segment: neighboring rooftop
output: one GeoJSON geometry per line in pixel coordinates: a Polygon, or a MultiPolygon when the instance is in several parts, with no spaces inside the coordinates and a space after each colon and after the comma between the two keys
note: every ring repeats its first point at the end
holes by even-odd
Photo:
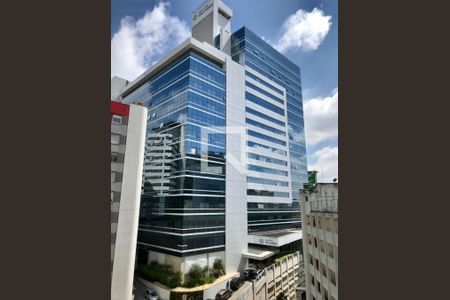
{"type": "Polygon", "coordinates": [[[115,76],[111,78],[111,100],[117,100],[120,94],[127,85],[128,85],[129,81],[123,78],[116,76],[115,76]]]}

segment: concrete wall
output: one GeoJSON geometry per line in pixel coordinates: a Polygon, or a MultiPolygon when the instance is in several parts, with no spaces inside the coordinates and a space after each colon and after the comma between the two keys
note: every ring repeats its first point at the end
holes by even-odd
{"type": "Polygon", "coordinates": [[[283,293],[288,297],[288,300],[295,300],[297,296],[296,288],[299,283],[303,282],[303,269],[302,267],[303,261],[301,253],[297,252],[293,254],[285,257],[281,261],[266,268],[261,276],[251,282],[246,282],[239,290],[234,292],[229,300],[276,300],[276,297],[283,293]]]}
{"type": "Polygon", "coordinates": [[[142,282],[147,288],[150,288],[156,292],[161,300],[169,300],[170,298],[170,290],[164,288],[159,285],[145,280],[141,278],[137,279],[142,282]]]}
{"type": "Polygon", "coordinates": [[[252,300],[254,299],[253,290],[253,284],[250,282],[245,282],[243,286],[237,291],[234,292],[229,300],[252,300]]]}
{"type": "Polygon", "coordinates": [[[226,151],[227,155],[226,166],[226,214],[225,219],[226,229],[225,244],[226,249],[225,268],[227,273],[237,271],[245,268],[247,263],[246,259],[242,257],[242,252],[247,251],[248,244],[247,237],[247,221],[246,168],[246,159],[245,144],[246,140],[245,119],[245,71],[243,67],[232,60],[228,55],[226,61],[226,151]]]}
{"type": "Polygon", "coordinates": [[[183,257],[183,267],[184,271],[182,270],[183,273],[187,273],[192,265],[197,263],[198,264],[203,267],[207,265],[212,268],[215,259],[218,258],[222,260],[224,263],[225,259],[225,254],[224,250],[219,252],[208,253],[196,255],[183,257]]]}
{"type": "Polygon", "coordinates": [[[114,255],[114,263],[112,275],[111,292],[111,300],[126,300],[131,299],[133,281],[137,236],[140,199],[143,164],[147,114],[147,108],[140,106],[130,105],[129,117],[126,148],[124,162],[122,187],[117,228],[117,234],[114,255]]]}
{"type": "Polygon", "coordinates": [[[231,54],[231,47],[229,42],[231,34],[231,24],[232,10],[219,0],[212,0],[204,3],[198,10],[193,13],[192,26],[192,37],[201,42],[204,41],[214,46],[214,39],[218,34],[222,34],[222,30],[227,33],[225,39],[221,39],[221,46],[226,46],[220,48],[229,55],[231,54]]]}
{"type": "Polygon", "coordinates": [[[204,300],[211,299],[215,299],[215,297],[218,291],[226,288],[229,281],[230,280],[227,280],[208,289],[204,290],[203,294],[203,298],[204,300]]]}
{"type": "Polygon", "coordinates": [[[192,265],[196,263],[203,267],[207,265],[212,268],[215,259],[219,258],[225,263],[225,252],[221,251],[210,253],[201,254],[182,257],[179,257],[154,251],[148,250],[148,257],[147,262],[149,265],[152,261],[156,261],[161,264],[166,264],[171,266],[173,271],[179,271],[183,274],[187,273],[192,265]]]}
{"type": "Polygon", "coordinates": [[[214,15],[212,6],[211,8],[207,10],[211,12],[207,13],[209,12],[204,13],[207,14],[199,23],[192,27],[192,37],[196,39],[201,42],[205,41],[206,42],[212,45],[214,45],[214,36],[213,29],[214,15]]]}
{"type": "Polygon", "coordinates": [[[111,100],[115,100],[119,98],[120,93],[125,87],[128,82],[126,79],[121,78],[117,76],[113,76],[115,77],[111,78],[111,100]]]}
{"type": "Polygon", "coordinates": [[[316,300],[325,299],[324,291],[326,290],[329,299],[338,299],[338,214],[330,212],[321,212],[311,211],[311,203],[315,201],[320,201],[330,197],[335,199],[337,206],[338,188],[338,184],[329,183],[323,184],[319,183],[313,193],[305,191],[301,194],[300,198],[302,207],[302,214],[304,261],[306,293],[307,300],[318,299],[316,300]],[[321,283],[321,292],[319,293],[317,282],[321,283]],[[312,285],[312,277],[317,284],[312,285]],[[334,273],[334,284],[331,279],[334,273]],[[308,201],[305,200],[308,196],[308,201]]]}

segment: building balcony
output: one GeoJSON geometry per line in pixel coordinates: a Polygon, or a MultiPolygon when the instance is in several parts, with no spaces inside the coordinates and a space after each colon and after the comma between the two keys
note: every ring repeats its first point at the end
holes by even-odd
{"type": "Polygon", "coordinates": [[[327,198],[323,199],[310,201],[309,206],[310,204],[310,210],[311,212],[330,213],[338,213],[338,199],[336,198],[330,198],[326,199],[327,198]]]}

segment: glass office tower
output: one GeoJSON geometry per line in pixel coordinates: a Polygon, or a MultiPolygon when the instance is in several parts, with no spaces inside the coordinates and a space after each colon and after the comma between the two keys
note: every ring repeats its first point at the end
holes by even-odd
{"type": "Polygon", "coordinates": [[[147,148],[145,157],[138,240],[139,258],[141,264],[154,260],[171,265],[174,269],[186,273],[193,262],[210,266],[217,257],[224,261],[226,272],[233,272],[247,267],[249,259],[260,259],[257,248],[266,247],[264,254],[276,255],[282,247],[294,247],[301,237],[300,229],[299,190],[307,180],[302,99],[299,67],[294,64],[245,27],[231,34],[232,11],[220,0],[205,1],[193,14],[192,37],[181,44],[127,86],[121,93],[121,100],[126,103],[140,102],[148,108],[147,148]]]}
{"type": "MultiPolygon", "coordinates": [[[[284,155],[290,158],[290,171],[291,179],[289,184],[292,195],[292,204],[278,203],[248,203],[249,232],[301,227],[299,208],[299,191],[307,181],[306,151],[304,133],[304,124],[300,72],[300,68],[247,28],[243,27],[232,34],[231,45],[231,53],[233,60],[248,67],[278,84],[285,89],[285,93],[287,116],[287,124],[280,122],[278,118],[271,118],[247,107],[246,109],[252,116],[259,116],[269,121],[273,125],[267,129],[278,133],[272,126],[280,125],[288,128],[288,155],[284,155]]],[[[262,84],[283,97],[284,91],[280,90],[254,74],[247,71],[246,75],[262,84]]],[[[255,95],[251,93],[246,93],[246,102],[254,101],[255,95]]],[[[277,108],[271,108],[280,116],[286,113],[277,108]]],[[[274,98],[272,94],[264,93],[278,102],[278,98],[274,98]]],[[[247,123],[254,123],[253,119],[247,119],[247,123]]],[[[252,87],[252,84],[246,81],[246,85],[252,87]]],[[[283,164],[282,160],[273,163],[283,164]]],[[[246,180],[257,180],[252,177],[246,180]]]]}
{"type": "Polygon", "coordinates": [[[224,71],[220,66],[197,53],[191,51],[184,54],[136,89],[123,96],[123,101],[129,103],[138,100],[149,109],[148,132],[149,139],[144,166],[144,191],[142,199],[138,240],[140,247],[175,255],[194,254],[201,252],[224,250],[225,204],[225,78],[224,71]]]}

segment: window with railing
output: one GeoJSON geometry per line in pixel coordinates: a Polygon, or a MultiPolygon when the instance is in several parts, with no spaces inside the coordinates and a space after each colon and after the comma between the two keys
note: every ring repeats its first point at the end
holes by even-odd
{"type": "Polygon", "coordinates": [[[338,211],[338,199],[337,197],[329,196],[325,196],[327,197],[322,196],[317,200],[310,201],[310,207],[312,212],[320,212],[337,213],[338,211]]]}
{"type": "Polygon", "coordinates": [[[329,257],[334,258],[334,254],[333,247],[332,245],[327,243],[327,248],[328,256],[331,256],[329,257]]]}
{"type": "Polygon", "coordinates": [[[321,264],[322,274],[326,279],[327,275],[327,270],[326,266],[322,263],[321,264]]]}
{"type": "Polygon", "coordinates": [[[325,253],[324,242],[322,241],[319,242],[320,250],[321,252],[325,253]]]}
{"type": "Polygon", "coordinates": [[[335,285],[336,287],[336,283],[335,272],[330,269],[329,271],[330,279],[331,283],[335,285]]]}

